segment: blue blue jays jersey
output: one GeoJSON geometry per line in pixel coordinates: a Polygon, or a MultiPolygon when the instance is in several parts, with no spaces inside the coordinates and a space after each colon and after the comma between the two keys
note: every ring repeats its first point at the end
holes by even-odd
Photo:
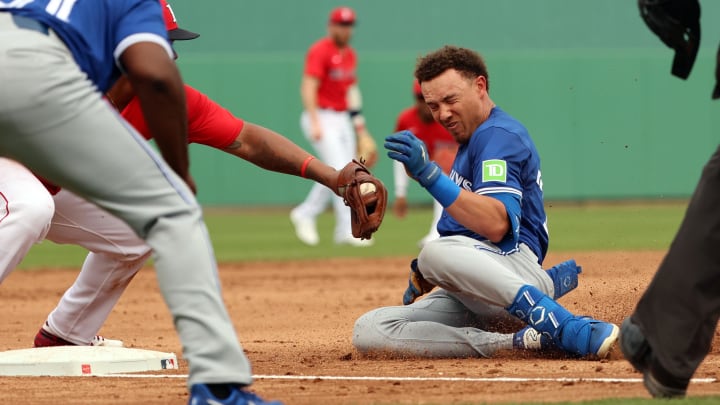
{"type": "Polygon", "coordinates": [[[0,11],[6,11],[33,19],[43,23],[52,29],[63,41],[71,52],[77,64],[93,83],[103,92],[107,90],[121,74],[118,58],[130,46],[139,42],[155,42],[165,47],[171,58],[173,54],[167,39],[167,34],[158,0],[0,0],[0,11]]]}
{"type": "MultiPolygon", "coordinates": [[[[497,198],[505,205],[511,225],[511,232],[497,245],[503,253],[511,253],[517,249],[519,243],[526,243],[538,257],[541,264],[548,248],[548,236],[543,196],[539,154],[525,127],[498,107],[494,107],[486,121],[475,130],[468,143],[460,146],[449,177],[463,189],[482,195],[497,198]]],[[[442,235],[464,235],[480,240],[488,240],[485,236],[477,234],[461,225],[444,211],[436,229],[442,235]]]]}

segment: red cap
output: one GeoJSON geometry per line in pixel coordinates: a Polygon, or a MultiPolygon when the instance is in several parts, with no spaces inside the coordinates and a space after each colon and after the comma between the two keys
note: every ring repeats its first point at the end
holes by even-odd
{"type": "Polygon", "coordinates": [[[347,25],[354,25],[356,17],[354,12],[351,8],[347,7],[339,7],[332,10],[329,17],[329,21],[332,23],[347,25]]]}
{"type": "Polygon", "coordinates": [[[420,95],[422,95],[421,87],[417,79],[415,79],[413,85],[413,94],[417,96],[420,95]]]}
{"type": "Polygon", "coordinates": [[[179,28],[178,25],[177,20],[171,7],[166,0],[159,0],[163,11],[163,16],[168,34],[169,40],[188,40],[198,38],[199,34],[179,28]]]}

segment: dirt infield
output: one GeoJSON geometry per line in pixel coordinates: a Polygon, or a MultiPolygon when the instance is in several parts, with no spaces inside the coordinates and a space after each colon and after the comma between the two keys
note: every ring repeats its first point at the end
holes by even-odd
{"type": "MultiPolygon", "coordinates": [[[[406,280],[409,257],[370,260],[346,259],[283,263],[248,263],[220,266],[225,300],[258,378],[252,388],[266,398],[282,399],[288,405],[333,404],[429,404],[575,401],[602,398],[648,397],[640,382],[563,381],[559,379],[636,379],[640,377],[617,353],[608,361],[591,361],[504,352],[494,359],[398,360],[361,358],[351,347],[351,333],[354,320],[363,313],[378,306],[399,304],[406,280]],[[423,381],[410,381],[401,377],[425,377],[423,381]],[[559,380],[528,381],[537,377],[559,380]],[[353,377],[357,379],[335,379],[326,377],[353,377]]],[[[133,403],[182,404],[188,401],[184,378],[27,377],[15,378],[1,377],[0,391],[5,402],[27,404],[128,404],[133,403]]],[[[650,279],[662,257],[661,253],[588,252],[568,254],[551,253],[545,262],[549,264],[574,257],[583,267],[579,288],[560,301],[571,310],[618,323],[629,313],[650,279]]],[[[0,300],[3,310],[0,350],[28,348],[38,328],[77,273],[68,269],[13,273],[0,288],[0,300]]],[[[168,313],[158,292],[153,271],[149,267],[141,272],[123,297],[101,333],[109,337],[122,339],[131,347],[174,352],[180,357],[181,348],[168,313]]],[[[713,351],[696,375],[700,378],[717,378],[720,359],[716,337],[713,351]]],[[[699,383],[690,385],[689,395],[720,395],[720,383],[699,383]]],[[[187,365],[183,361],[177,374],[187,374],[187,365]]]]}

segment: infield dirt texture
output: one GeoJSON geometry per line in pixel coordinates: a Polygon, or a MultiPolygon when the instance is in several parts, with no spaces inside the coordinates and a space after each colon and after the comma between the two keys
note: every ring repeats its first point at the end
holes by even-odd
{"type": "MultiPolygon", "coordinates": [[[[386,259],[334,259],[309,261],[248,263],[222,266],[220,272],[225,300],[243,344],[259,377],[252,388],[265,398],[282,400],[288,405],[333,404],[433,404],[578,401],[587,399],[649,397],[639,382],[595,382],[599,379],[636,379],[640,377],[616,352],[610,360],[592,361],[552,357],[533,354],[502,353],[492,359],[454,359],[442,360],[361,358],[351,347],[351,333],[354,321],[361,314],[377,306],[398,304],[406,283],[407,266],[411,257],[386,259]],[[551,380],[506,382],[503,378],[542,378],[551,380]],[[397,377],[424,377],[427,381],[407,381],[397,377]],[[339,377],[379,377],[375,379],[332,379],[339,377]],[[587,378],[595,381],[559,381],[564,379],[587,378]],[[441,378],[457,378],[452,382],[441,378]]],[[[555,263],[573,257],[583,266],[579,287],[560,301],[571,310],[618,323],[631,311],[662,258],[663,252],[575,252],[568,254],[552,252],[545,263],[555,263]]],[[[0,379],[0,389],[4,402],[23,404],[184,404],[187,400],[185,378],[23,377],[0,379]]],[[[0,289],[0,301],[3,305],[3,331],[0,335],[0,350],[28,348],[38,328],[76,274],[76,270],[42,270],[12,273],[0,289]]],[[[159,293],[152,268],[146,267],[135,279],[101,332],[105,336],[122,339],[131,347],[182,353],[168,313],[159,293]]],[[[720,360],[716,338],[713,351],[697,373],[697,378],[716,378],[720,360]]],[[[690,385],[689,396],[720,394],[720,383],[700,383],[690,385]]],[[[182,360],[176,374],[187,374],[187,365],[182,360]]]]}

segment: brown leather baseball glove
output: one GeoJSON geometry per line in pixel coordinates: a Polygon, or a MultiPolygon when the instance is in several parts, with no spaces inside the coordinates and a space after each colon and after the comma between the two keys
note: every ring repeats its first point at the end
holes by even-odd
{"type": "Polygon", "coordinates": [[[340,170],[337,181],[338,195],[342,196],[346,205],[351,209],[351,222],[353,237],[363,239],[371,239],[373,233],[379,229],[383,219],[387,203],[387,191],[383,183],[371,174],[363,162],[354,159],[340,170]]]}

